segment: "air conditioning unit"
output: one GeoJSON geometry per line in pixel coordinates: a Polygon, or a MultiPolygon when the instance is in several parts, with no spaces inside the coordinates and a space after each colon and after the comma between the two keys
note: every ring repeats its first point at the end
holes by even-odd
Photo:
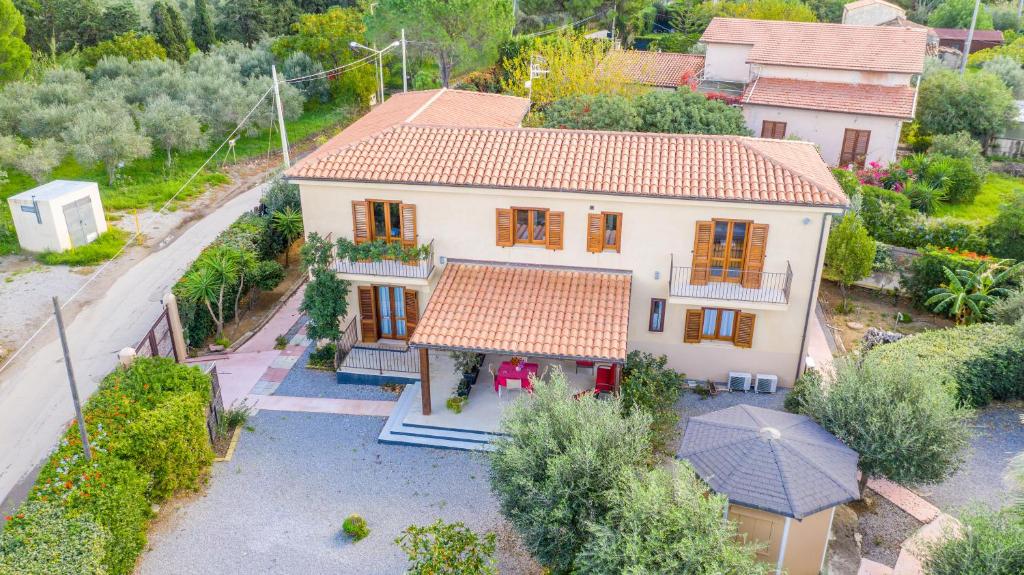
{"type": "Polygon", "coordinates": [[[740,391],[745,392],[750,390],[752,377],[750,373],[736,372],[729,372],[728,377],[728,387],[730,391],[740,391]]]}
{"type": "Polygon", "coordinates": [[[778,379],[777,375],[761,374],[757,374],[756,376],[754,389],[756,393],[775,393],[777,389],[778,379]]]}

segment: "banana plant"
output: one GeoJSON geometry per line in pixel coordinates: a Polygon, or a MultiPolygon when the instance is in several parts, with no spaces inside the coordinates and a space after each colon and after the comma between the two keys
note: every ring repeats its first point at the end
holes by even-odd
{"type": "Polygon", "coordinates": [[[985,262],[976,270],[960,269],[955,272],[944,266],[942,270],[948,281],[940,287],[930,290],[931,297],[924,304],[937,313],[943,313],[954,318],[958,325],[984,320],[986,308],[994,302],[997,297],[1006,297],[1012,290],[1005,285],[1012,279],[1020,275],[1024,268],[1024,261],[1011,266],[1012,260],[1001,260],[996,262],[985,262]]]}

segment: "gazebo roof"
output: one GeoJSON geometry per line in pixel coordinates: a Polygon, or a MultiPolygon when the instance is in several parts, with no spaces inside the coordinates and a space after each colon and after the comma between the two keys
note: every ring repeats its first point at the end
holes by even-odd
{"type": "Polygon", "coordinates": [[[727,496],[732,503],[798,519],[858,498],[857,467],[858,455],[806,416],[793,414],[746,405],[739,405],[692,418],[688,421],[678,455],[690,461],[696,471],[713,490],[727,496]]]}

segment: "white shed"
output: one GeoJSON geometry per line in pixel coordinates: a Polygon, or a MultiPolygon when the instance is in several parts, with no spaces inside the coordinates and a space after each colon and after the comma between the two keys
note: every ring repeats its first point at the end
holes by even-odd
{"type": "Polygon", "coordinates": [[[59,252],[91,242],[107,230],[97,184],[93,182],[56,180],[10,197],[8,201],[20,245],[25,250],[34,252],[51,251],[59,252]]]}

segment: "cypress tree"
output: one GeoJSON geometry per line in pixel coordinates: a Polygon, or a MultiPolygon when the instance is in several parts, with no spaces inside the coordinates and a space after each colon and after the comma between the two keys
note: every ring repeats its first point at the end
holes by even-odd
{"type": "Polygon", "coordinates": [[[185,30],[181,16],[177,9],[165,1],[157,1],[152,5],[151,14],[153,25],[153,31],[159,43],[165,48],[168,58],[182,63],[186,61],[189,55],[188,36],[185,30]]]}
{"type": "Polygon", "coordinates": [[[195,0],[194,5],[195,14],[192,24],[192,37],[195,44],[198,49],[204,51],[208,51],[215,41],[214,27],[210,10],[206,0],[195,0]]]}

